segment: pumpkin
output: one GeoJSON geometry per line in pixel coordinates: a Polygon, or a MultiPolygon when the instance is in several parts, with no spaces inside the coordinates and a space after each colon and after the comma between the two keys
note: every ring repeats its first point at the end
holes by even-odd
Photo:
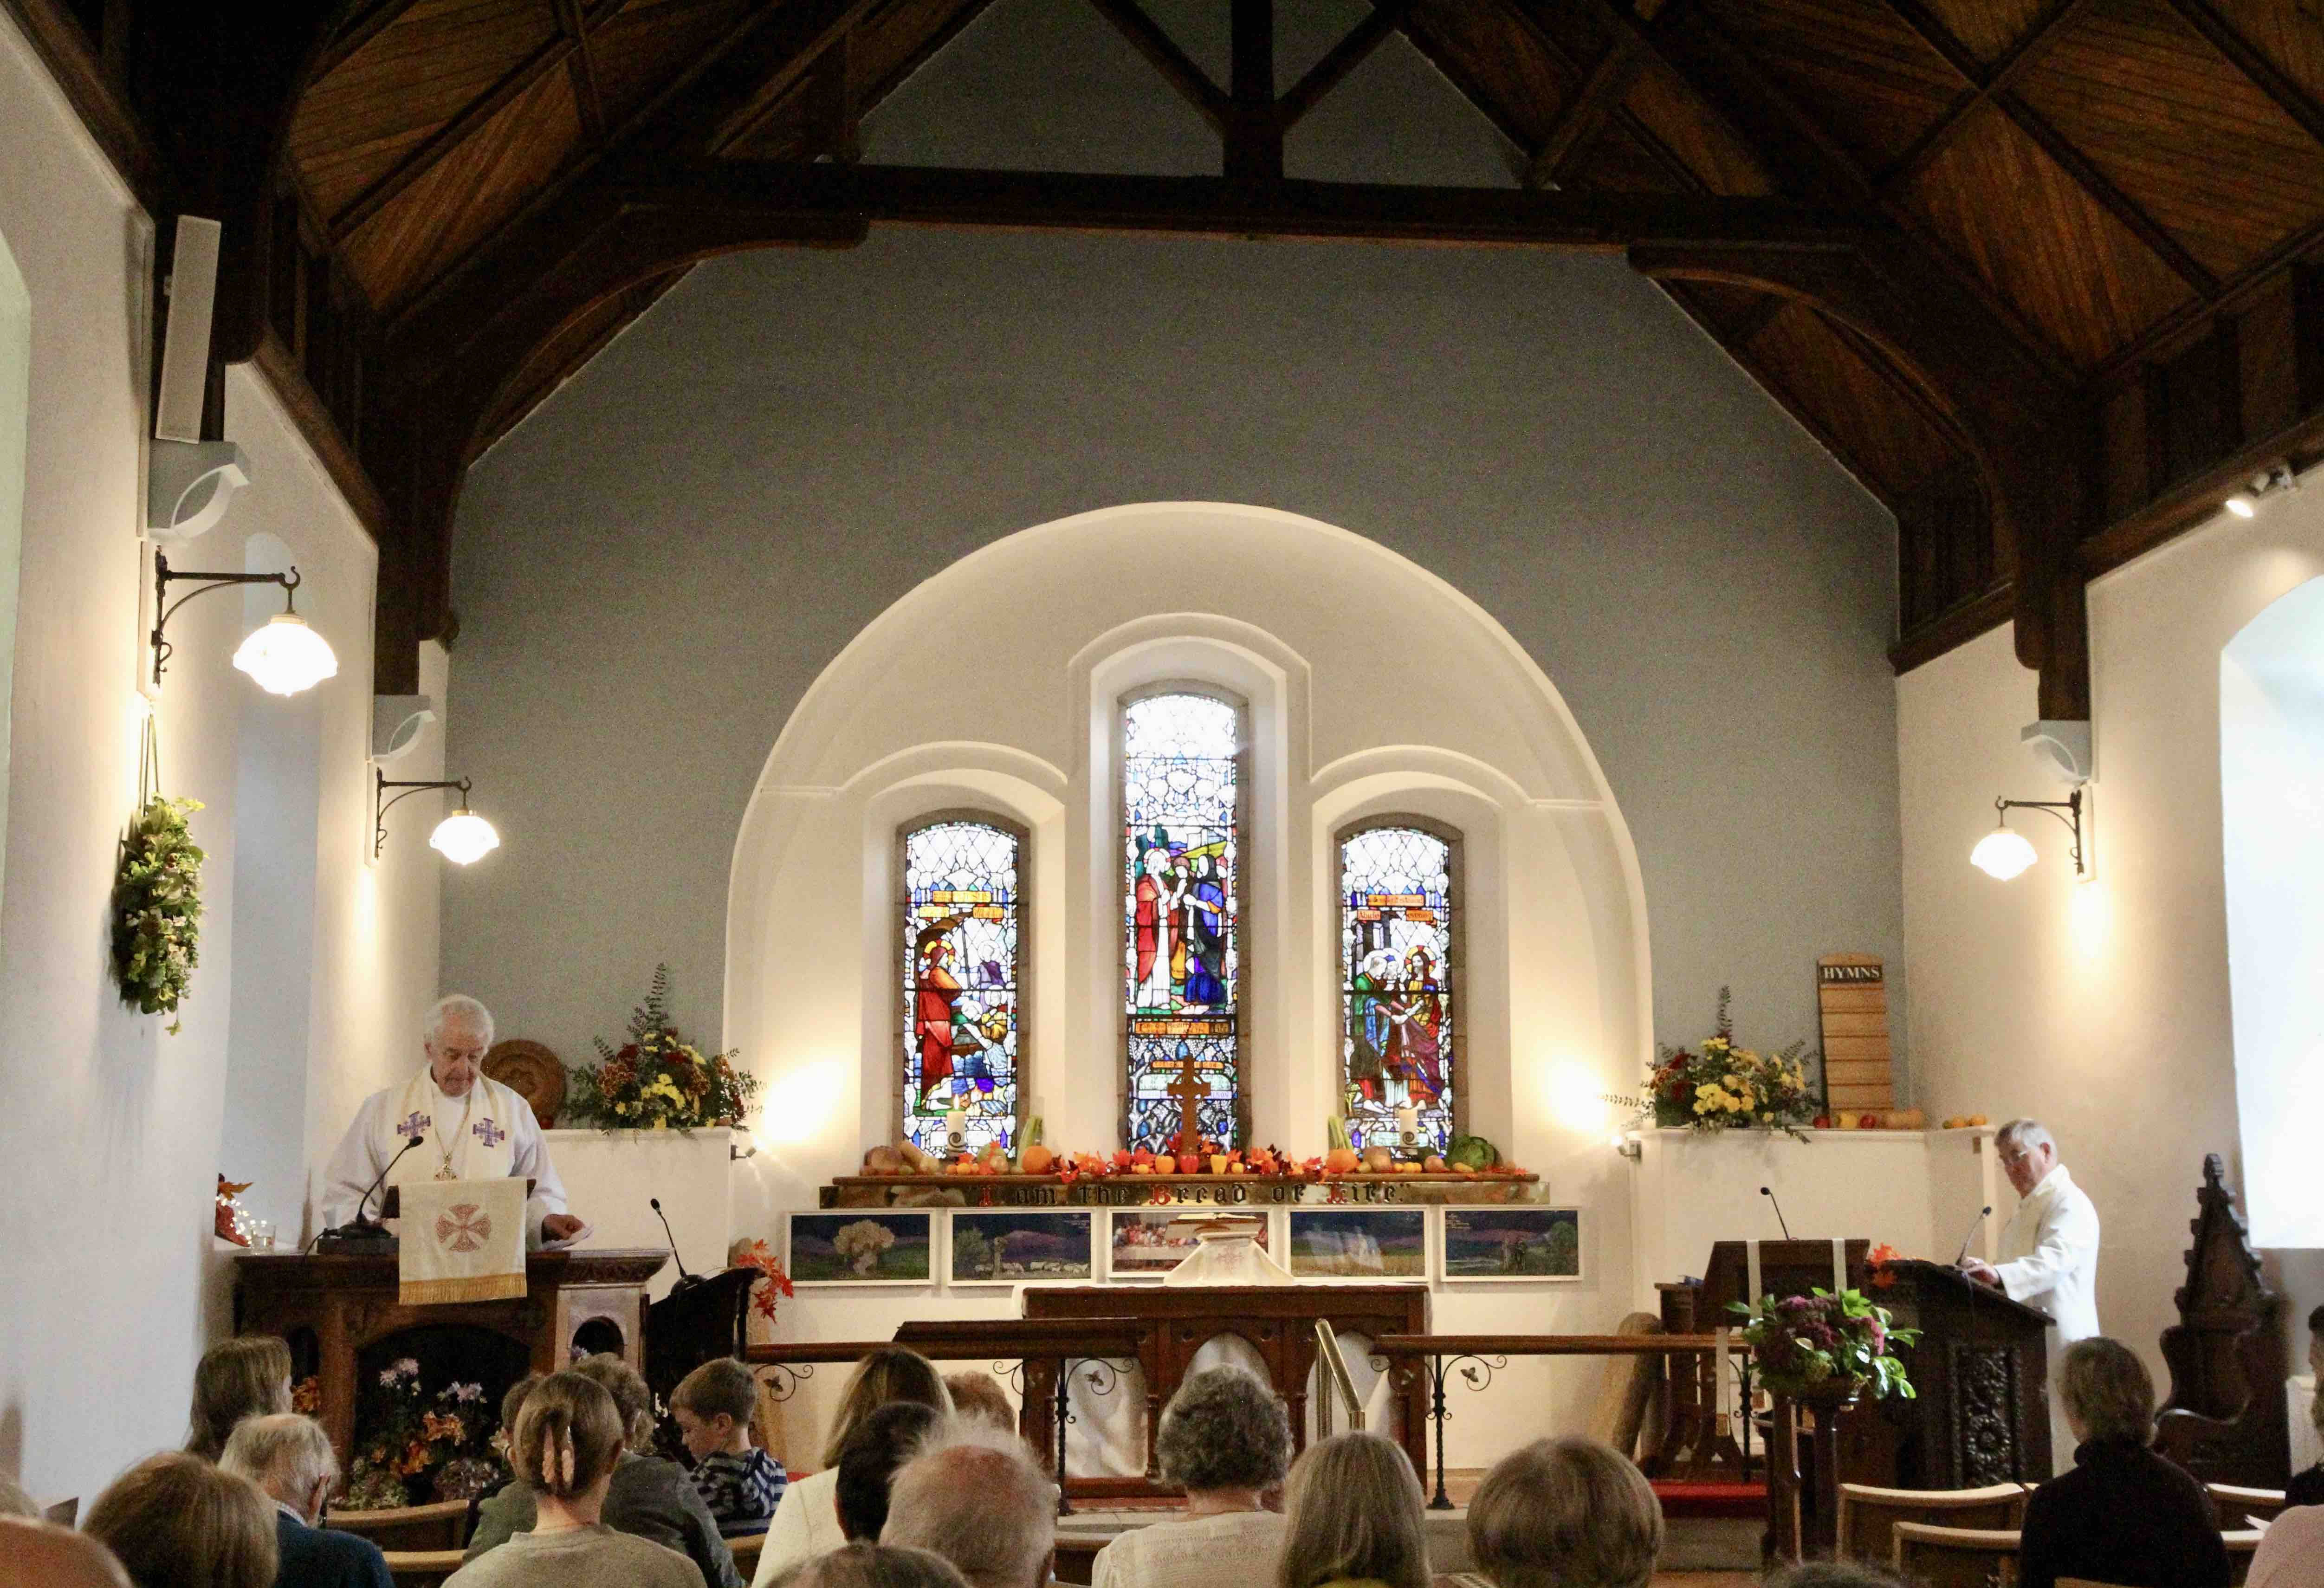
{"type": "Polygon", "coordinates": [[[1057,1162],[1056,1154],[1042,1144],[1035,1142],[1025,1149],[1020,1156],[1019,1168],[1021,1172],[1029,1175],[1046,1175],[1054,1171],[1057,1162]]]}
{"type": "Polygon", "coordinates": [[[1343,1175],[1356,1172],[1360,1166],[1360,1160],[1352,1148],[1334,1148],[1323,1158],[1323,1168],[1327,1173],[1343,1175]]]}

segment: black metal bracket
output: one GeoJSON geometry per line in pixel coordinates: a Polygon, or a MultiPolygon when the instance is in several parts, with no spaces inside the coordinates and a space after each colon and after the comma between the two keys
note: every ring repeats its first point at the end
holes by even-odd
{"type": "Polygon", "coordinates": [[[279,585],[286,593],[286,611],[295,611],[295,591],[302,581],[294,564],[286,573],[262,574],[173,570],[163,553],[155,552],[155,623],[150,637],[154,654],[152,681],[158,687],[173,648],[165,639],[166,622],[186,603],[208,591],[235,586],[279,585]],[[195,581],[201,586],[185,594],[173,603],[167,602],[167,589],[174,581],[195,581]]]}
{"type": "Polygon", "coordinates": [[[1450,1417],[1445,1392],[1450,1371],[1462,1362],[1471,1364],[1460,1369],[1460,1375],[1472,1390],[1481,1391],[1489,1388],[1497,1371],[1505,1371],[1508,1364],[1507,1356],[1467,1353],[1448,1358],[1438,1354],[1429,1359],[1431,1408],[1427,1415],[1435,1426],[1435,1491],[1426,1508],[1434,1511],[1456,1509],[1447,1491],[1444,1425],[1450,1417]]]}
{"type": "Polygon", "coordinates": [[[462,808],[466,808],[466,798],[472,788],[468,779],[421,780],[389,780],[374,767],[375,784],[374,860],[383,853],[386,834],[384,817],[387,811],[402,799],[424,789],[457,789],[462,796],[462,808]],[[384,797],[390,788],[404,790],[391,799],[384,797]]]}
{"type": "Polygon", "coordinates": [[[2068,799],[2063,801],[2035,801],[1997,799],[1995,803],[1998,817],[2012,808],[2028,808],[2045,811],[2069,827],[2072,836],[2071,854],[2077,876],[2087,874],[2083,851],[2082,812],[2082,790],[2078,788],[2071,791],[2068,799]]]}

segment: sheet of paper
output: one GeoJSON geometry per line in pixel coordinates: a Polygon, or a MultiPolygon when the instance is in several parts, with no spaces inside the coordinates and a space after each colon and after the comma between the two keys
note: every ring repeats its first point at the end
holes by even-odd
{"type": "Polygon", "coordinates": [[[557,1251],[571,1250],[585,1244],[594,1233],[594,1226],[584,1223],[580,1229],[568,1236],[559,1240],[543,1242],[536,1250],[543,1251],[557,1251]]]}

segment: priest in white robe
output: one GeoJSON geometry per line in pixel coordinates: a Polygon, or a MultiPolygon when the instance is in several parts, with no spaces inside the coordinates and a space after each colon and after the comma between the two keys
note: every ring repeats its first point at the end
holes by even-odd
{"type": "MultiPolygon", "coordinates": [[[[482,1075],[480,1066],[493,1039],[493,1017],[478,1000],[455,993],[433,1006],[422,1032],[426,1067],[401,1085],[389,1087],[367,1098],[327,1164],[320,1214],[326,1227],[335,1227],[356,1218],[366,1193],[385,1169],[390,1186],[429,1179],[530,1178],[535,1183],[527,1205],[528,1244],[535,1246],[568,1238],[585,1229],[584,1222],[571,1214],[530,1105],[515,1091],[482,1075]]],[[[368,1210],[376,1218],[382,1192],[374,1196],[368,1210]]]]}
{"type": "Polygon", "coordinates": [[[2071,1467],[2074,1445],[2055,1386],[2065,1346],[2101,1333],[2096,1305],[2096,1281],[2101,1234],[2099,1216],[2089,1196],[2073,1180],[2047,1130],[2036,1121],[2020,1118],[2002,1126],[1993,1143],[1999,1163],[2022,1200],[2001,1236],[1999,1265],[1969,1259],[1961,1265],[1971,1277],[2026,1305],[2048,1312],[2054,1321],[2047,1340],[2052,1380],[2052,1461],[2061,1473],[2071,1467]]]}

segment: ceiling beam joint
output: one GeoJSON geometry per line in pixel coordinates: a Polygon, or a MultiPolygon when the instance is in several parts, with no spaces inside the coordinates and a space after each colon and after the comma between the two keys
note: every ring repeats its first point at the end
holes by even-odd
{"type": "Polygon", "coordinates": [[[1410,6],[1410,0],[1381,0],[1277,102],[1278,121],[1286,134],[1351,74],[1400,25],[1410,6]]]}
{"type": "Polygon", "coordinates": [[[1217,87],[1203,70],[1134,0],[1089,0],[1093,6],[1114,27],[1181,97],[1198,112],[1213,130],[1222,136],[1227,134],[1231,106],[1228,94],[1217,87]]]}
{"type": "Polygon", "coordinates": [[[1524,184],[1530,189],[1558,189],[1568,185],[1586,164],[1608,125],[1646,64],[1647,51],[1637,32],[1621,32],[1560,113],[1558,120],[1530,158],[1524,184]]]}

